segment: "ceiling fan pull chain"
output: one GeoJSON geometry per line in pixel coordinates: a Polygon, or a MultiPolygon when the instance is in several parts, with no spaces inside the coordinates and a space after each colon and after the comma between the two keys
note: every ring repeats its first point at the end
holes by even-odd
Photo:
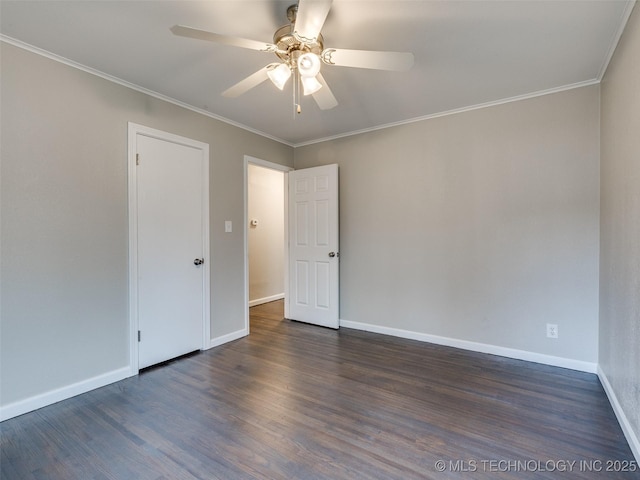
{"type": "Polygon", "coordinates": [[[300,101],[301,93],[300,95],[301,85],[300,72],[298,67],[296,70],[297,74],[297,83],[296,81],[297,87],[296,91],[297,99],[297,114],[301,114],[301,107],[300,101]]]}
{"type": "Polygon", "coordinates": [[[301,113],[300,96],[300,76],[299,71],[296,67],[294,70],[293,94],[294,116],[295,121],[296,115],[301,113]]]}

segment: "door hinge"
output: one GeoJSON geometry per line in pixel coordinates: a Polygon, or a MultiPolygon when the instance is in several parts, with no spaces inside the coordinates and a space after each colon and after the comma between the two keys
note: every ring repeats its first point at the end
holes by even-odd
{"type": "Polygon", "coordinates": [[[141,332],[139,329],[137,333],[138,341],[139,343],[141,340],[141,332]]]}
{"type": "Polygon", "coordinates": [[[139,155],[140,154],[136,153],[136,165],[139,165],[139,155]]]}

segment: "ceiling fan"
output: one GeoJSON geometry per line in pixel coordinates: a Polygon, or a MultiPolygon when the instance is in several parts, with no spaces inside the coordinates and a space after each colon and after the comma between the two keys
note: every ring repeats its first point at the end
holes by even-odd
{"type": "Polygon", "coordinates": [[[321,110],[333,109],[338,103],[320,72],[323,63],[327,65],[397,71],[406,71],[412,67],[414,60],[413,53],[325,48],[323,38],[320,32],[334,0],[299,0],[299,4],[288,6],[287,17],[290,23],[279,28],[273,36],[273,43],[265,43],[258,41],[223,35],[178,24],[170,28],[173,34],[237,47],[273,53],[279,58],[278,62],[271,63],[224,91],[222,95],[226,97],[237,97],[265,81],[269,78],[276,87],[282,90],[290,77],[294,77],[293,89],[295,110],[300,113],[299,93],[301,85],[303,95],[312,95],[321,110]]]}

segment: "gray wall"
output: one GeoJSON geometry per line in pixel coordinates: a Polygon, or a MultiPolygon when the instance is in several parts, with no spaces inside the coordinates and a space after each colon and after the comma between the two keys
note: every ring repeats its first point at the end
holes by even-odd
{"type": "Polygon", "coordinates": [[[210,143],[211,207],[211,330],[213,338],[244,329],[243,232],[243,159],[245,154],[291,166],[294,157],[292,148],[1,42],[2,79],[1,92],[1,247],[1,382],[0,404],[5,405],[128,366],[128,314],[127,125],[129,121],[210,143]],[[224,234],[224,220],[234,221],[233,234],[224,234]]]}
{"type": "Polygon", "coordinates": [[[295,168],[338,163],[340,170],[341,319],[595,363],[598,351],[599,164],[599,89],[598,85],[296,148],[295,168]],[[546,339],[546,322],[559,324],[559,340],[546,339]]]}
{"type": "Polygon", "coordinates": [[[636,440],[636,455],[639,455],[640,423],[640,61],[640,7],[636,6],[602,82],[601,115],[601,211],[600,346],[599,357],[600,367],[606,376],[635,434],[636,440]]]}

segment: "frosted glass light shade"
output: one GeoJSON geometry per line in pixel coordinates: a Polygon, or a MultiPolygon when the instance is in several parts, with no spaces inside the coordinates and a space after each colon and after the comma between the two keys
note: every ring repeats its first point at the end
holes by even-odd
{"type": "Polygon", "coordinates": [[[291,71],[288,65],[284,63],[282,63],[275,68],[274,68],[267,71],[267,75],[272,82],[278,89],[283,90],[284,86],[290,77],[291,75],[291,71]]]}
{"type": "Polygon", "coordinates": [[[319,73],[321,65],[320,59],[317,54],[309,53],[305,53],[299,57],[297,61],[299,72],[302,77],[315,77],[319,73]]]}

